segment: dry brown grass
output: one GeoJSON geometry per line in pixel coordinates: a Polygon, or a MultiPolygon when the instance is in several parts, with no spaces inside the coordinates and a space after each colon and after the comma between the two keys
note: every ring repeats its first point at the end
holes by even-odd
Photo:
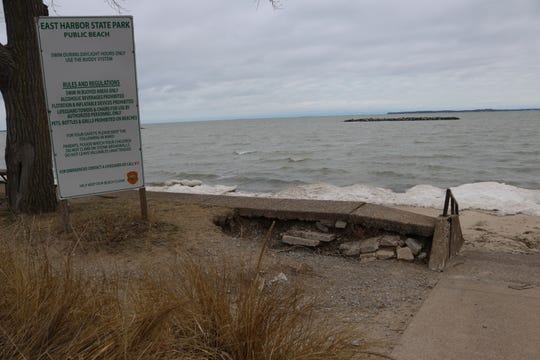
{"type": "Polygon", "coordinates": [[[62,271],[54,271],[47,257],[36,253],[28,248],[9,247],[3,242],[0,246],[0,292],[2,296],[0,300],[0,357],[7,359],[21,358],[26,359],[65,358],[78,354],[91,357],[107,356],[112,353],[111,345],[115,343],[114,335],[109,332],[103,333],[104,328],[99,329],[98,323],[105,324],[113,321],[115,314],[112,310],[119,307],[117,298],[101,284],[95,284],[74,275],[68,262],[62,271]]]}
{"type": "Polygon", "coordinates": [[[173,224],[155,220],[151,221],[143,221],[133,201],[117,202],[110,199],[104,199],[100,201],[75,201],[70,204],[71,221],[73,232],[66,233],[59,213],[45,214],[30,216],[13,215],[6,210],[0,210],[0,227],[4,233],[9,233],[11,238],[34,246],[47,247],[53,245],[60,246],[67,252],[79,252],[86,253],[94,251],[104,251],[110,253],[119,253],[125,250],[137,250],[146,249],[148,245],[164,241],[178,232],[178,227],[173,224]]]}
{"type": "Polygon", "coordinates": [[[182,257],[164,271],[143,271],[126,279],[115,274],[108,274],[106,278],[87,277],[73,269],[69,255],[62,263],[48,259],[46,251],[35,245],[35,237],[49,237],[58,231],[56,227],[42,224],[38,232],[32,218],[20,218],[0,230],[3,235],[0,245],[0,346],[0,358],[5,359],[309,359],[351,358],[352,354],[348,332],[344,330],[328,329],[313,316],[313,301],[304,297],[298,289],[278,284],[261,286],[257,268],[228,266],[224,260],[211,263],[196,258],[182,257]],[[49,227],[53,233],[44,235],[49,227]]]}

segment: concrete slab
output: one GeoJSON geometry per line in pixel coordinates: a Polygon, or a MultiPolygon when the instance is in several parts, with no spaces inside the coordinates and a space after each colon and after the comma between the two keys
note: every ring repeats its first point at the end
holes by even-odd
{"type": "Polygon", "coordinates": [[[282,201],[281,199],[265,198],[249,197],[239,196],[235,196],[213,195],[204,200],[204,204],[213,206],[226,207],[233,209],[246,209],[261,210],[263,209],[271,211],[278,211],[281,209],[279,205],[282,201]]]}
{"type": "MultiPolygon", "coordinates": [[[[183,203],[194,204],[202,204],[206,201],[210,200],[214,196],[210,195],[193,194],[181,193],[159,192],[147,191],[147,197],[153,199],[158,199],[178,201],[183,203]]],[[[131,191],[127,192],[116,193],[115,195],[131,196],[135,197],[138,196],[137,191],[131,191]]]]}
{"type": "Polygon", "coordinates": [[[437,271],[441,271],[445,268],[447,263],[450,258],[450,229],[451,225],[448,217],[443,216],[439,216],[436,220],[429,261],[428,266],[431,270],[437,271]]]}
{"type": "Polygon", "coordinates": [[[285,199],[265,199],[277,201],[273,207],[263,206],[258,207],[250,203],[252,198],[248,198],[246,206],[237,206],[240,215],[253,217],[257,216],[272,217],[280,219],[313,221],[322,220],[347,220],[349,214],[365,203],[358,202],[329,201],[315,200],[285,199]]]}
{"type": "Polygon", "coordinates": [[[458,215],[451,215],[449,216],[440,216],[436,219],[436,223],[433,236],[430,256],[428,265],[431,270],[441,271],[445,268],[447,263],[450,259],[458,254],[464,242],[458,215]]]}
{"type": "Polygon", "coordinates": [[[461,228],[460,220],[459,215],[451,215],[450,218],[451,229],[450,230],[450,257],[456,256],[459,252],[463,246],[464,240],[461,228]]]}
{"type": "Polygon", "coordinates": [[[320,241],[318,240],[310,239],[299,237],[288,235],[283,235],[282,238],[282,242],[286,244],[293,245],[312,247],[316,247],[320,245],[320,241]]]}
{"type": "Polygon", "coordinates": [[[451,261],[443,279],[439,282],[409,325],[393,352],[392,357],[398,360],[430,360],[434,359],[447,360],[475,359],[479,360],[518,359],[538,359],[540,354],[540,256],[501,254],[487,254],[466,254],[451,261]]]}
{"type": "MultiPolygon", "coordinates": [[[[435,218],[389,207],[367,204],[360,202],[290,199],[249,197],[226,195],[208,195],[153,192],[147,192],[148,198],[178,201],[189,203],[196,203],[211,206],[227,207],[236,210],[240,216],[251,217],[262,217],[287,220],[322,221],[330,221],[334,224],[339,221],[361,225],[406,235],[413,235],[427,237],[432,236],[435,223],[435,218]]],[[[137,196],[135,191],[116,194],[126,196],[137,196]]]]}
{"type": "Polygon", "coordinates": [[[350,222],[360,224],[367,227],[383,229],[406,235],[417,235],[427,237],[433,236],[435,222],[435,218],[406,211],[373,204],[365,204],[350,214],[350,222]]]}
{"type": "Polygon", "coordinates": [[[333,234],[316,232],[310,231],[306,231],[290,230],[285,234],[290,236],[297,237],[324,242],[330,242],[335,240],[337,235],[333,234]]]}

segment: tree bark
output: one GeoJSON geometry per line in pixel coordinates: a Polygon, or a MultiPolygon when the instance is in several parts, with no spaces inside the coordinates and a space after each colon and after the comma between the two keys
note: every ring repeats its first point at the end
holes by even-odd
{"type": "Polygon", "coordinates": [[[11,53],[7,47],[1,44],[0,45],[0,89],[8,85],[15,66],[11,53]]]}
{"type": "Polygon", "coordinates": [[[7,168],[7,193],[9,205],[14,212],[34,213],[54,211],[57,203],[52,168],[51,148],[46,105],[42,82],[42,78],[35,24],[35,17],[48,15],[47,7],[39,0],[3,0],[4,14],[9,44],[0,46],[0,88],[6,108],[7,134],[5,156],[7,168]]]}

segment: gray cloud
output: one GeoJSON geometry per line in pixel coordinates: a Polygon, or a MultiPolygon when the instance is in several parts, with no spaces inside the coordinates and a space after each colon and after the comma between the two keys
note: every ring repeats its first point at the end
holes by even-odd
{"type": "MultiPolygon", "coordinates": [[[[361,1],[283,0],[283,10],[274,11],[262,0],[258,9],[253,1],[183,0],[154,2],[131,0],[125,3],[135,22],[138,73],[143,122],[239,117],[339,113],[366,113],[402,109],[418,109],[540,106],[540,7],[537,0],[515,0],[511,2],[495,0],[365,0],[361,1]]],[[[62,15],[111,14],[112,10],[100,2],[63,1],[57,11],[62,15]]]]}

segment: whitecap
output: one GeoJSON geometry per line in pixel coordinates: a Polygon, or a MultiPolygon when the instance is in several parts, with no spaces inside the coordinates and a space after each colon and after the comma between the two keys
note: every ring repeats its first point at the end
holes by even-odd
{"type": "Polygon", "coordinates": [[[222,195],[234,192],[236,191],[236,186],[218,185],[210,185],[202,183],[202,181],[200,185],[189,186],[191,185],[184,185],[178,182],[172,184],[163,186],[147,187],[147,190],[152,191],[171,192],[178,193],[199,194],[218,195],[222,195]]]}
{"type": "Polygon", "coordinates": [[[289,161],[287,162],[302,162],[308,160],[307,158],[299,157],[290,157],[286,159],[289,161]]]}
{"type": "Polygon", "coordinates": [[[183,179],[181,180],[170,180],[165,182],[164,185],[168,187],[175,185],[179,185],[191,187],[199,186],[203,184],[203,182],[202,181],[193,179],[194,180],[187,179],[183,179]]]}
{"type": "Polygon", "coordinates": [[[254,150],[235,150],[233,153],[237,155],[245,155],[257,152],[254,150]]]}

